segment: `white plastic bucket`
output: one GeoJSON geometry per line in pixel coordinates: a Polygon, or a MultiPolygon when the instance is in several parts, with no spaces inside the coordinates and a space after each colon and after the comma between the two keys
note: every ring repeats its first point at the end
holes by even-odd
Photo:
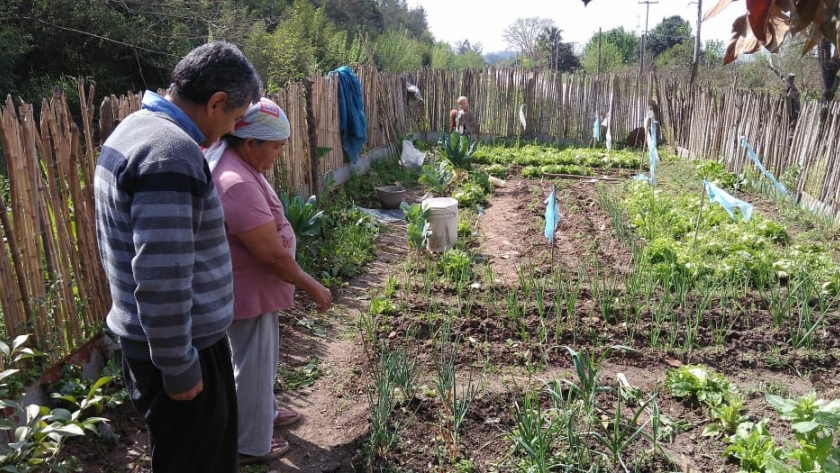
{"type": "Polygon", "coordinates": [[[450,197],[427,198],[422,203],[423,208],[428,210],[426,220],[428,227],[431,232],[427,240],[427,250],[434,252],[442,252],[452,248],[457,241],[458,201],[450,197]]]}

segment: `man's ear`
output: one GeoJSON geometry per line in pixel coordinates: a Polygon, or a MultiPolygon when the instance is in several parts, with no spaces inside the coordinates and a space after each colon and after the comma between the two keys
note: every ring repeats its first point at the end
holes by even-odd
{"type": "Polygon", "coordinates": [[[228,98],[226,92],[218,91],[213,94],[208,101],[207,106],[207,110],[208,116],[214,116],[215,114],[223,112],[228,102],[228,98]]]}

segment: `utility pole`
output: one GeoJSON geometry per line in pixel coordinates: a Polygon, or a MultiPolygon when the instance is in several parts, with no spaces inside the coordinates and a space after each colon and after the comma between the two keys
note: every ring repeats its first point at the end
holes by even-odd
{"type": "Polygon", "coordinates": [[[697,3],[697,28],[695,40],[693,60],[690,79],[690,85],[693,86],[696,82],[698,73],[700,57],[701,41],[702,4],[702,0],[696,0],[696,2],[688,2],[691,3],[697,3]]]}
{"type": "Polygon", "coordinates": [[[598,58],[597,71],[597,75],[600,76],[601,66],[601,27],[599,27],[598,40],[598,58]]]}
{"type": "Polygon", "coordinates": [[[659,3],[656,1],[645,0],[637,2],[640,4],[645,4],[646,8],[645,31],[642,37],[641,55],[640,62],[640,76],[644,70],[644,59],[646,48],[646,39],[648,31],[649,9],[650,5],[659,3]]]}

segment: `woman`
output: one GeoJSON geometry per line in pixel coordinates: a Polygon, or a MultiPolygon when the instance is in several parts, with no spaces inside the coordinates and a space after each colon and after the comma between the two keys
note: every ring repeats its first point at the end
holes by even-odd
{"type": "Polygon", "coordinates": [[[205,152],[224,209],[226,230],[232,258],[234,281],[234,321],[228,330],[235,376],[239,418],[238,440],[241,465],[279,457],[288,450],[290,444],[283,438],[273,439],[273,428],[297,422],[301,418],[297,412],[278,409],[273,390],[279,355],[279,331],[277,311],[292,308],[295,286],[312,295],[320,313],[328,310],[332,303],[330,291],[303,271],[295,261],[296,238],[275,192],[261,173],[271,169],[276,158],[283,158],[285,146],[290,135],[290,124],[284,112],[273,102],[264,98],[249,108],[243,118],[236,123],[234,130],[205,152]]]}

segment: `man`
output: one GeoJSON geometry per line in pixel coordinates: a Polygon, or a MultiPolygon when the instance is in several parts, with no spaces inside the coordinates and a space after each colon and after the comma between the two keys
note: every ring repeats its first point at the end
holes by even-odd
{"type": "Polygon", "coordinates": [[[478,134],[477,127],[474,122],[474,118],[469,108],[469,103],[467,97],[461,95],[457,100],[459,108],[456,117],[456,122],[455,127],[457,132],[463,135],[466,135],[472,138],[476,138],[478,134]]]}
{"type": "Polygon", "coordinates": [[[238,470],[236,397],[229,347],[225,334],[233,318],[232,269],[220,202],[209,170],[199,145],[208,146],[232,129],[250,105],[261,98],[260,80],[252,65],[235,45],[220,41],[199,46],[182,59],[174,69],[171,84],[165,97],[146,91],[141,110],[130,115],[114,131],[103,146],[95,172],[96,224],[100,254],[110,285],[112,304],[106,323],[121,341],[125,382],[132,401],[148,425],[153,473],[198,472],[234,473],[238,470]]]}

